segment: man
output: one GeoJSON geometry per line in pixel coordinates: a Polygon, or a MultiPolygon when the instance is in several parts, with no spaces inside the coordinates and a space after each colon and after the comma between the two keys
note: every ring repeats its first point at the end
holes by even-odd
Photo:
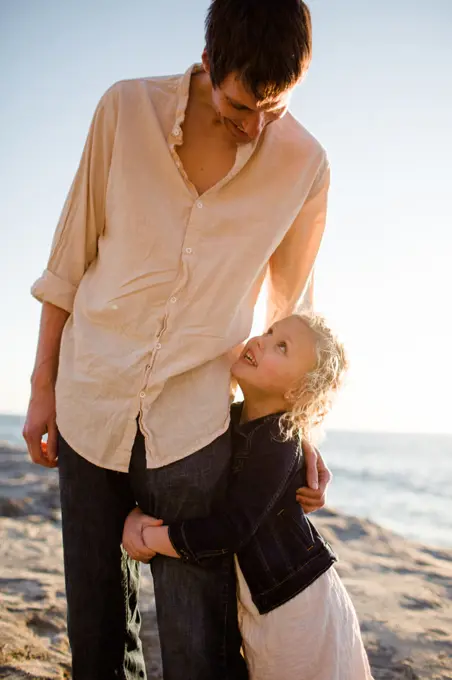
{"type": "MultiPolygon", "coordinates": [[[[32,392],[24,433],[33,462],[51,467],[59,464],[69,630],[75,680],[145,677],[138,634],[137,566],[120,548],[124,519],[137,502],[166,522],[210,512],[225,492],[229,462],[229,352],[250,333],[255,301],[267,273],[269,294],[268,317],[275,319],[290,313],[308,288],[325,223],[329,171],[324,149],[287,111],[291,91],[307,71],[311,56],[310,12],[301,0],[213,0],[206,20],[206,45],[201,64],[190,68],[184,75],[117,82],[99,102],[76,176],[57,227],[48,266],[32,290],[43,306],[32,392]],[[48,431],[48,455],[42,453],[40,442],[48,431]]],[[[236,623],[234,573],[228,558],[213,571],[158,557],[152,564],[165,679],[246,678],[236,623]]],[[[305,447],[311,488],[302,492],[303,505],[307,511],[322,506],[329,473],[310,447],[305,447]]]]}

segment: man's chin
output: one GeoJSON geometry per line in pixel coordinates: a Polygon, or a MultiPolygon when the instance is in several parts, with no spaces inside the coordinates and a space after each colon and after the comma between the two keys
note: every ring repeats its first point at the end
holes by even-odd
{"type": "Polygon", "coordinates": [[[251,138],[249,138],[247,134],[237,128],[233,122],[225,117],[225,124],[231,136],[238,145],[245,145],[251,143],[251,138]]]}

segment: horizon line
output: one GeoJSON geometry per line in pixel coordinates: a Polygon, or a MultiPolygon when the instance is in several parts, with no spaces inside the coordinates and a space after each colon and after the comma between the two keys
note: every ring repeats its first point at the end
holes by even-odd
{"type": "MultiPolygon", "coordinates": [[[[411,431],[403,430],[389,430],[385,429],[377,430],[373,428],[367,429],[344,427],[343,428],[337,427],[333,427],[329,428],[325,428],[324,432],[325,436],[330,433],[359,434],[382,435],[380,434],[403,435],[428,435],[433,436],[435,435],[452,437],[452,431],[443,431],[409,430],[411,431]]],[[[6,417],[25,418],[25,414],[21,413],[3,412],[0,411],[0,417],[6,417]]]]}

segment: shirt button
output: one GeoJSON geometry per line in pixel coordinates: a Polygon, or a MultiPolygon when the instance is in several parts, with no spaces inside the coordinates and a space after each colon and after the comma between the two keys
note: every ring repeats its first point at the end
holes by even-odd
{"type": "Polygon", "coordinates": [[[201,209],[202,207],[203,209],[203,205],[202,201],[198,201],[196,204],[197,208],[201,209]]]}
{"type": "Polygon", "coordinates": [[[193,248],[187,247],[185,250],[185,251],[187,254],[191,254],[193,252],[192,249],[193,248]]]}
{"type": "Polygon", "coordinates": [[[173,129],[173,133],[176,137],[180,135],[181,131],[180,127],[178,126],[177,126],[173,129]]]}
{"type": "Polygon", "coordinates": [[[175,303],[177,302],[177,298],[173,296],[173,297],[170,298],[170,302],[174,304],[175,303]]]}
{"type": "Polygon", "coordinates": [[[156,349],[159,350],[162,348],[162,345],[159,343],[156,344],[156,349]]]}
{"type": "Polygon", "coordinates": [[[141,398],[145,398],[146,394],[146,393],[142,391],[141,393],[140,391],[140,396],[141,398]]]}

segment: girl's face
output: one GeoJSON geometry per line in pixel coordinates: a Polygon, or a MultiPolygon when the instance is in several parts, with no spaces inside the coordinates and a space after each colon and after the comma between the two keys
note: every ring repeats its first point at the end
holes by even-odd
{"type": "Polygon", "coordinates": [[[281,407],[288,406],[285,402],[285,395],[294,387],[300,384],[304,376],[315,368],[317,363],[316,340],[315,334],[303,320],[296,316],[291,316],[277,322],[263,335],[250,339],[242,352],[240,357],[233,365],[231,370],[233,375],[237,380],[246,398],[252,397],[269,398],[281,400],[281,407]]]}

